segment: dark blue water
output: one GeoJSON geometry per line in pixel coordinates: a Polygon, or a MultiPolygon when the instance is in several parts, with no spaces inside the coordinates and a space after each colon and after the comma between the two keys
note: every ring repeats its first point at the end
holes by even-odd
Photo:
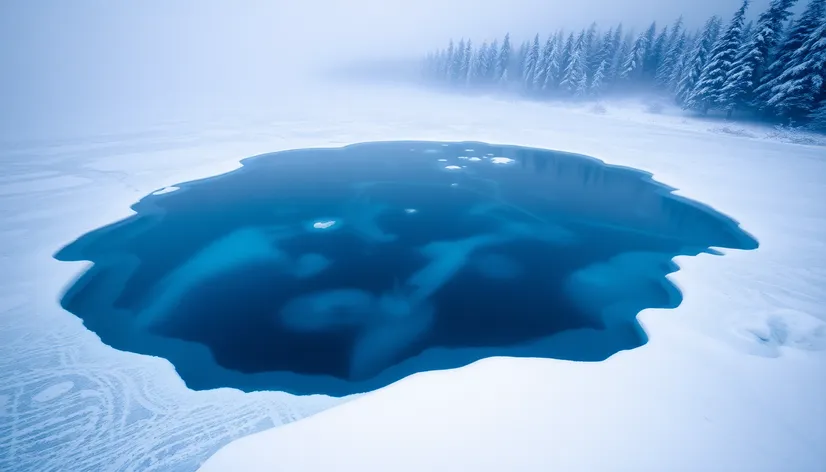
{"type": "Polygon", "coordinates": [[[418,371],[459,367],[485,357],[504,355],[597,361],[646,343],[646,336],[634,318],[642,308],[678,306],[681,293],[664,277],[676,269],[672,257],[709,252],[712,247],[754,249],[758,243],[730,218],[696,202],[679,197],[638,170],[608,166],[585,156],[542,150],[471,143],[391,142],[361,144],[338,149],[310,149],[267,154],[245,160],[241,169],[224,175],[179,185],[180,191],[146,197],[132,207],[137,215],[85,235],[58,252],[58,260],[91,260],[95,265],[66,291],[61,303],[113,348],[167,358],[191,389],[226,387],[340,395],[376,389],[418,371]]]}

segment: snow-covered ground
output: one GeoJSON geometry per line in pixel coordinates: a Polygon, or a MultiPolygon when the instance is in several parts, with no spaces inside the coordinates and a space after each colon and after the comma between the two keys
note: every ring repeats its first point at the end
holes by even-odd
{"type": "Polygon", "coordinates": [[[309,101],[292,95],[287,106],[123,131],[76,132],[6,140],[0,148],[0,256],[4,268],[0,288],[0,471],[84,470],[194,470],[205,460],[203,470],[354,470],[777,471],[826,471],[826,231],[826,149],[775,140],[769,128],[735,126],[749,134],[716,132],[724,124],[687,118],[667,109],[657,115],[646,112],[647,105],[606,102],[604,115],[587,106],[565,107],[372,86],[362,88],[324,89],[309,101]],[[651,171],[657,179],[734,217],[761,242],[758,250],[677,259],[682,269],[671,276],[686,296],[677,310],[648,310],[639,316],[651,339],[645,347],[617,354],[605,362],[584,364],[542,359],[488,359],[459,370],[423,373],[350,401],[320,397],[296,397],[276,392],[243,393],[227,389],[199,392],[187,390],[168,361],[111,350],[57,304],[59,293],[85,265],[56,262],[51,254],[78,235],[130,214],[129,205],[153,191],[236,168],[240,158],[274,150],[392,139],[474,140],[572,151],[651,171]]]}

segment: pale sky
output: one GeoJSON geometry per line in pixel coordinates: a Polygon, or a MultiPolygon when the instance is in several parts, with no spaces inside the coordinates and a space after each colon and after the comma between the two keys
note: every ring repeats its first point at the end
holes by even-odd
{"type": "MultiPolygon", "coordinates": [[[[4,123],[8,123],[11,115],[36,118],[55,110],[100,108],[100,114],[115,104],[137,107],[154,103],[158,106],[188,97],[200,101],[238,94],[254,95],[302,68],[302,64],[345,60],[369,55],[396,56],[418,55],[444,44],[448,38],[471,37],[475,40],[498,37],[509,31],[517,38],[547,33],[559,27],[581,29],[594,20],[603,25],[620,22],[641,28],[653,20],[670,23],[682,13],[689,25],[699,26],[711,14],[722,14],[727,20],[739,5],[741,0],[291,0],[151,0],[129,1],[105,0],[0,0],[0,91],[3,95],[4,123]]],[[[750,10],[752,18],[767,5],[769,0],[754,0],[750,10]]]]}

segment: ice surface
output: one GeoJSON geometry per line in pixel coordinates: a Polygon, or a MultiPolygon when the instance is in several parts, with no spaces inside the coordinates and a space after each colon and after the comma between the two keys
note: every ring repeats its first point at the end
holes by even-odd
{"type": "Polygon", "coordinates": [[[257,228],[244,228],[232,233],[203,249],[160,282],[151,299],[152,303],[138,315],[138,323],[147,326],[157,323],[159,319],[169,314],[185,294],[204,281],[219,274],[229,272],[238,267],[263,260],[279,261],[283,256],[265,234],[257,228]]]}
{"type": "Polygon", "coordinates": [[[139,215],[86,235],[59,253],[59,259],[90,259],[96,266],[68,291],[62,303],[112,347],[168,358],[190,388],[234,387],[249,391],[264,387],[294,393],[350,394],[378,388],[418,371],[457,367],[494,354],[598,361],[646,342],[634,316],[642,309],[678,299],[661,280],[671,269],[667,262],[676,254],[695,254],[714,245],[749,249],[756,244],[724,216],[687,199],[670,196],[645,173],[608,167],[590,158],[552,151],[474,143],[480,149],[513,155],[523,164],[509,173],[485,167],[462,176],[465,190],[453,192],[422,151],[434,143],[382,142],[326,150],[310,149],[260,156],[245,161],[243,168],[225,175],[181,184],[182,193],[149,197],[135,206],[139,215]],[[615,263],[602,297],[582,296],[595,288],[586,274],[599,271],[606,257],[615,263]],[[623,198],[657,203],[669,211],[634,214],[613,205],[623,198]],[[424,209],[421,218],[399,218],[404,203],[424,209]],[[623,255],[642,246],[657,257],[635,257],[623,266],[623,255]],[[661,234],[670,221],[680,221],[680,232],[661,234]],[[586,280],[565,293],[564,279],[586,280]],[[450,347],[454,352],[441,358],[428,352],[450,347]],[[316,217],[341,213],[345,225],[334,224],[337,220],[316,217]],[[578,178],[583,174],[600,176],[593,181],[578,178]],[[388,158],[399,159],[391,166],[382,165],[388,158]]]}
{"type": "Polygon", "coordinates": [[[305,278],[317,275],[325,270],[332,262],[322,254],[315,254],[311,253],[302,255],[296,262],[295,267],[293,270],[295,275],[300,278],[305,278]]]}
{"type": "Polygon", "coordinates": [[[413,288],[412,296],[414,300],[422,301],[431,296],[453,277],[467,262],[468,257],[477,249],[504,241],[505,237],[497,235],[481,235],[462,240],[431,243],[421,249],[422,253],[431,260],[425,267],[413,274],[406,283],[413,288]]]}
{"type": "Polygon", "coordinates": [[[423,336],[433,321],[432,309],[419,307],[414,312],[410,302],[401,298],[391,299],[382,296],[380,305],[382,320],[361,333],[354,346],[350,364],[349,374],[351,379],[357,380],[367,378],[378,373],[397,362],[400,358],[419,338],[423,336]]]}
{"type": "Polygon", "coordinates": [[[522,272],[520,265],[514,259],[498,254],[487,254],[476,259],[474,263],[477,269],[486,277],[497,279],[512,279],[518,277],[522,272]]]}
{"type": "Polygon", "coordinates": [[[152,193],[152,195],[161,195],[179,190],[179,188],[174,186],[168,186],[170,187],[165,187],[152,193]]]}
{"type": "MultiPolygon", "coordinates": [[[[331,108],[324,98],[214,120],[173,123],[145,130],[128,123],[129,133],[78,127],[71,136],[58,136],[39,126],[39,139],[2,144],[6,173],[16,185],[0,195],[0,218],[16,231],[3,231],[5,277],[0,285],[0,370],[5,373],[0,384],[0,469],[20,471],[63,470],[70,459],[74,470],[193,471],[218,448],[232,440],[274,426],[279,427],[234,443],[206,462],[204,470],[482,470],[730,470],[822,472],[822,444],[826,443],[824,352],[777,344],[765,352],[762,337],[747,333],[776,319],[793,320],[805,314],[800,333],[816,333],[826,295],[822,236],[826,231],[826,217],[819,202],[826,200],[826,163],[823,148],[782,143],[763,138],[768,130],[747,124],[755,139],[708,133],[714,122],[681,115],[677,110],[654,116],[645,113],[643,104],[606,101],[610,114],[596,116],[582,109],[369,87],[333,97],[343,105],[331,108]],[[50,255],[70,239],[130,214],[128,205],[171,181],[183,182],[235,169],[239,157],[279,149],[408,138],[502,142],[574,151],[653,172],[656,178],[736,218],[761,241],[759,250],[676,258],[681,270],[670,276],[686,296],[674,311],[649,310],[640,315],[650,343],[599,363],[573,363],[544,359],[502,358],[485,360],[462,369],[417,375],[349,403],[323,396],[297,397],[276,392],[243,393],[226,389],[193,392],[185,387],[171,365],[161,359],[113,350],[57,305],[56,295],[86,264],[54,262],[50,255]],[[74,382],[74,389],[48,402],[34,403],[31,397],[62,382],[74,382]],[[87,180],[37,183],[55,171],[87,180]],[[280,426],[332,407],[328,412],[285,427],[280,426]],[[411,448],[410,431],[419,432],[411,448]]],[[[329,93],[331,87],[318,86],[312,93],[329,93]]]]}
{"type": "Polygon", "coordinates": [[[365,323],[374,311],[375,299],[369,292],[355,289],[342,289],[317,293],[313,293],[296,298],[286,304],[280,314],[280,319],[289,329],[299,331],[317,331],[334,329],[344,326],[365,323]]]}
{"type": "Polygon", "coordinates": [[[65,381],[50,386],[44,389],[32,397],[32,401],[40,403],[52,401],[64,395],[73,389],[74,385],[73,381],[65,381]]]}

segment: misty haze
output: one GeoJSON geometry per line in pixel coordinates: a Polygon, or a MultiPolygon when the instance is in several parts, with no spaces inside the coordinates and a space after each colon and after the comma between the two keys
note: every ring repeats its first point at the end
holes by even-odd
{"type": "Polygon", "coordinates": [[[614,471],[643,470],[820,472],[826,469],[826,376],[826,249],[826,0],[578,1],[193,0],[102,1],[10,0],[0,5],[0,163],[0,258],[0,470],[19,471],[548,471],[614,471]]]}

